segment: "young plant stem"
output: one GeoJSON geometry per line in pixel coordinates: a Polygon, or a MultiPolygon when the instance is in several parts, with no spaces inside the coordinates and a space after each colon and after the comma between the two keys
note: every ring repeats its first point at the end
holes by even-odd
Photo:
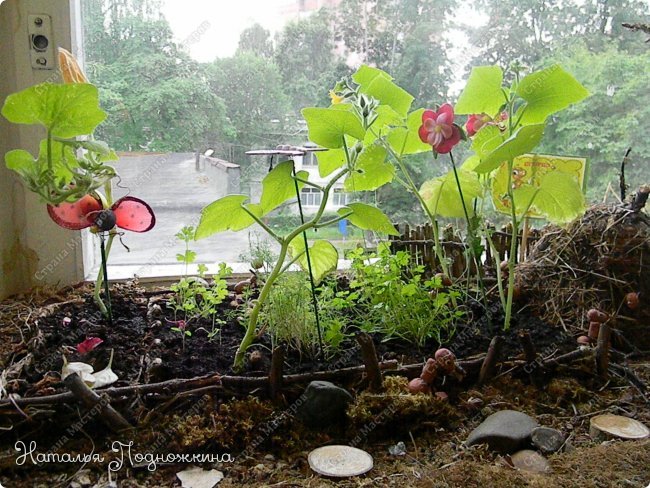
{"type": "MultiPolygon", "coordinates": [[[[281,274],[283,270],[283,265],[287,255],[289,246],[293,239],[302,233],[315,226],[323,215],[331,189],[337,181],[349,172],[349,168],[347,167],[334,176],[323,190],[323,196],[318,210],[312,219],[295,229],[285,237],[279,239],[280,249],[276,263],[261,289],[260,294],[250,314],[246,332],[237,350],[233,364],[233,370],[240,371],[243,369],[245,354],[255,338],[257,325],[261,308],[268,298],[269,294],[274,283],[281,274]]],[[[250,215],[259,223],[260,219],[251,213],[250,215]]]]}
{"type": "MultiPolygon", "coordinates": [[[[309,276],[310,282],[310,288],[313,305],[319,345],[320,356],[324,358],[324,352],[322,338],[322,332],[320,322],[320,317],[317,299],[315,289],[315,283],[311,261],[310,253],[308,244],[307,231],[302,231],[305,248],[305,252],[309,276]]],[[[292,174],[294,178],[294,184],[301,222],[304,226],[305,221],[297,178],[296,177],[295,164],[292,160],[292,174]]]]}
{"type": "Polygon", "coordinates": [[[514,291],[515,265],[516,261],[518,233],[518,222],[516,214],[514,196],[512,189],[512,178],[513,160],[508,160],[508,176],[507,189],[508,197],[510,201],[511,213],[512,230],[510,250],[508,258],[508,269],[509,273],[505,315],[504,322],[504,330],[509,331],[512,314],[512,310],[514,291]]]}
{"type": "MultiPolygon", "coordinates": [[[[99,269],[97,278],[95,283],[94,296],[94,300],[100,311],[104,316],[108,317],[109,311],[105,304],[101,298],[101,290],[105,280],[104,268],[102,264],[99,269]]],[[[111,231],[109,234],[107,241],[105,245],[105,251],[104,253],[107,261],[111,249],[113,240],[116,234],[111,231]]]]}
{"type": "Polygon", "coordinates": [[[447,266],[446,259],[443,253],[440,241],[439,231],[436,218],[431,212],[419,191],[401,158],[395,152],[382,138],[382,143],[394,160],[397,162],[398,166],[406,179],[405,181],[400,179],[398,181],[405,186],[406,189],[415,195],[422,209],[430,220],[432,226],[434,241],[434,250],[441,267],[442,272],[449,276],[449,271],[447,266]]]}
{"type": "Polygon", "coordinates": [[[460,198],[467,226],[467,233],[470,244],[468,251],[469,259],[467,259],[467,275],[468,285],[469,287],[470,273],[470,259],[473,260],[476,268],[478,281],[481,295],[486,311],[489,324],[491,321],[485,288],[482,276],[482,266],[479,255],[477,256],[473,246],[476,238],[466,205],[454,158],[452,153],[450,150],[449,154],[452,167],[460,198]]]}

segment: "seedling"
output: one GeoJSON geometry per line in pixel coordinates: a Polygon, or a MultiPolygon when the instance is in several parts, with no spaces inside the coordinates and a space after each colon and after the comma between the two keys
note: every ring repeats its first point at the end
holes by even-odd
{"type": "Polygon", "coordinates": [[[22,149],[12,150],[4,155],[7,167],[17,173],[27,188],[40,196],[53,220],[62,227],[73,230],[88,228],[99,235],[102,261],[95,285],[95,301],[104,315],[112,322],[106,272],[106,263],[113,239],[117,234],[116,227],[137,232],[146,232],[154,226],[155,218],[152,209],[143,201],[132,197],[125,197],[113,203],[111,193],[111,181],[116,175],[115,169],[105,163],[119,159],[105,142],[93,140],[92,133],[106,116],[99,106],[97,87],[89,83],[70,54],[62,50],[59,55],[65,84],[42,83],[10,95],[5,100],[1,113],[9,121],[18,124],[38,125],[45,129],[46,137],[40,143],[37,157],[22,149]],[[105,284],[107,307],[100,295],[101,285],[105,284]],[[76,140],[82,136],[87,140],[76,140]],[[103,187],[104,194],[98,190],[103,187]]]}

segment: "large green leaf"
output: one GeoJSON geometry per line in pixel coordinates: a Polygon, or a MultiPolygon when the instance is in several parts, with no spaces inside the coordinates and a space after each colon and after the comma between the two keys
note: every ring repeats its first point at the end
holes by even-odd
{"type": "Polygon", "coordinates": [[[381,105],[388,105],[397,113],[402,117],[406,116],[414,99],[414,97],[405,90],[393,82],[389,77],[383,76],[375,76],[369,83],[361,85],[360,92],[364,93],[380,101],[381,105]]]}
{"type": "Polygon", "coordinates": [[[543,123],[548,116],[584,99],[589,96],[589,92],[570,74],[562,69],[560,65],[556,64],[548,68],[531,74],[522,79],[517,89],[517,94],[528,102],[521,118],[522,125],[543,123]]]}
{"type": "Polygon", "coordinates": [[[42,83],[8,96],[2,109],[2,114],[11,122],[21,124],[40,124],[49,129],[54,136],[66,138],[90,134],[105,119],[106,114],[100,109],[97,88],[91,84],[62,84],[42,83]]]}
{"type": "MultiPolygon", "coordinates": [[[[194,236],[195,240],[201,239],[226,230],[238,231],[248,227],[254,223],[254,219],[248,214],[244,208],[244,202],[248,200],[250,196],[244,195],[230,195],[217,200],[202,209],[200,221],[198,225],[194,236]]],[[[260,205],[249,204],[245,207],[256,216],[262,217],[262,209],[260,205]]]]}
{"type": "Polygon", "coordinates": [[[569,174],[557,171],[551,171],[544,175],[538,188],[528,184],[514,190],[514,200],[518,213],[523,212],[531,203],[531,208],[543,215],[551,222],[557,224],[564,224],[572,221],[583,213],[585,209],[585,200],[579,184],[576,178],[569,174]]]}
{"type": "Polygon", "coordinates": [[[502,90],[503,72],[499,66],[479,66],[473,68],[465,88],[462,92],[455,107],[455,112],[459,114],[476,114],[485,113],[489,115],[494,116],[501,106],[506,102],[502,90]]]}
{"type": "Polygon", "coordinates": [[[377,144],[365,147],[358,157],[355,166],[355,170],[351,172],[345,181],[344,187],[347,192],[364,191],[371,191],[376,189],[393,180],[395,169],[393,165],[386,161],[387,151],[381,146],[377,144]]]}
{"type": "MultiPolygon", "coordinates": [[[[319,283],[325,275],[332,271],[336,270],[338,266],[338,251],[330,242],[323,240],[315,240],[309,248],[309,258],[315,283],[319,283]]],[[[292,240],[289,247],[289,251],[292,257],[299,256],[297,263],[305,271],[309,270],[308,265],[307,256],[305,252],[304,236],[300,234],[292,240]]]]}
{"type": "Polygon", "coordinates": [[[433,150],[431,145],[422,142],[418,134],[418,130],[422,124],[422,114],[425,109],[419,109],[409,114],[407,118],[407,127],[397,127],[390,131],[387,137],[387,140],[393,150],[399,155],[415,154],[433,150]]]}
{"type": "Polygon", "coordinates": [[[373,143],[377,138],[387,133],[392,127],[403,125],[404,119],[388,105],[379,105],[376,109],[377,117],[373,123],[370,130],[367,131],[364,140],[364,144],[368,145],[373,143]]]}
{"type": "MultiPolygon", "coordinates": [[[[293,176],[294,163],[291,161],[286,161],[279,164],[270,172],[265,177],[262,181],[262,193],[260,203],[263,213],[266,214],[291,198],[296,198],[295,182],[293,176]]],[[[306,171],[300,171],[296,175],[303,179],[307,179],[310,174],[306,171]]],[[[298,189],[300,190],[305,184],[298,181],[298,189]]]]}
{"type": "Polygon", "coordinates": [[[485,173],[490,172],[499,167],[503,161],[511,160],[518,156],[532,151],[540,141],[543,135],[545,123],[532,125],[524,126],[519,129],[509,138],[485,156],[481,158],[481,162],[474,170],[479,173],[485,173]]]}
{"type": "Polygon", "coordinates": [[[319,108],[314,107],[302,109],[302,114],[308,125],[308,132],[310,141],[327,148],[334,149],[342,147],[344,135],[349,135],[357,139],[362,140],[365,135],[365,131],[358,117],[353,112],[331,108],[319,108]]]}
{"type": "Polygon", "coordinates": [[[28,152],[24,150],[11,150],[5,154],[5,161],[7,168],[16,172],[24,178],[31,177],[33,176],[37,168],[37,164],[34,160],[33,156],[28,152]]]}
{"type": "Polygon", "coordinates": [[[320,177],[325,177],[332,173],[332,172],[346,164],[347,161],[344,148],[340,148],[338,149],[333,149],[326,151],[317,152],[316,155],[318,161],[319,173],[320,177]]]}
{"type": "Polygon", "coordinates": [[[399,233],[395,228],[388,217],[380,210],[373,206],[361,203],[351,203],[344,207],[338,210],[339,215],[344,215],[352,211],[352,214],[347,217],[352,224],[364,230],[369,230],[390,235],[399,235],[399,233]]]}
{"type": "Polygon", "coordinates": [[[362,86],[367,86],[371,82],[377,77],[383,77],[392,80],[391,76],[383,70],[365,65],[361,65],[358,69],[352,76],[353,81],[358,84],[362,86]]]}
{"type": "Polygon", "coordinates": [[[480,157],[484,157],[494,150],[504,141],[500,130],[495,125],[486,125],[477,132],[473,138],[471,148],[480,157]]]}
{"type": "Polygon", "coordinates": [[[473,209],[472,200],[481,196],[481,186],[476,173],[462,169],[458,169],[458,176],[463,194],[463,199],[461,200],[457,182],[452,170],[445,175],[426,181],[422,186],[420,190],[421,195],[425,201],[430,212],[434,215],[438,215],[444,217],[462,218],[465,216],[462,203],[464,201],[469,216],[473,215],[473,209]]]}

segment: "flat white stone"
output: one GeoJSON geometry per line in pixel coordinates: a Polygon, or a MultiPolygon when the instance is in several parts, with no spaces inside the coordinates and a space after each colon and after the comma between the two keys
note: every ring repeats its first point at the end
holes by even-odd
{"type": "Polygon", "coordinates": [[[343,445],[331,445],[318,448],[309,453],[308,460],[312,470],[319,474],[330,477],[347,477],[358,476],[371,470],[374,464],[372,456],[366,452],[354,447],[343,445]]]}

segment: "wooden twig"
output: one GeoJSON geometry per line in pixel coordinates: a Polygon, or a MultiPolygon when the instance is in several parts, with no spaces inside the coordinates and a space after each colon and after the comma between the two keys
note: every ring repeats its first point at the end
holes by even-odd
{"type": "Polygon", "coordinates": [[[619,184],[620,198],[623,203],[626,198],[626,194],[628,186],[626,183],[625,174],[625,169],[629,154],[633,148],[629,147],[626,152],[621,163],[619,177],[619,184]]]}
{"type": "Polygon", "coordinates": [[[611,363],[609,366],[610,369],[625,379],[626,379],[633,385],[642,393],[644,393],[647,391],[647,387],[643,381],[629,368],[619,364],[611,363]]]}
{"type": "Polygon", "coordinates": [[[372,338],[366,332],[357,333],[356,339],[360,346],[365,367],[366,376],[369,382],[369,388],[371,392],[379,392],[383,390],[383,382],[376,351],[372,338]]]}
{"type": "Polygon", "coordinates": [[[282,404],[284,399],[282,393],[283,374],[282,374],[286,349],[285,345],[280,345],[273,350],[272,357],[271,366],[268,379],[269,385],[269,395],[273,403],[277,405],[282,404]]]}
{"type": "Polygon", "coordinates": [[[520,343],[521,343],[527,365],[533,363],[536,361],[537,355],[535,348],[529,333],[527,330],[523,330],[518,333],[520,343]]]}
{"type": "Polygon", "coordinates": [[[596,350],[596,368],[598,375],[604,379],[608,378],[609,357],[610,327],[606,322],[600,325],[596,350]]]}
{"type": "Polygon", "coordinates": [[[580,348],[560,356],[553,358],[548,359],[542,362],[542,365],[547,368],[555,367],[561,365],[568,364],[576,360],[584,358],[589,356],[593,356],[594,350],[590,348],[580,348]]]}
{"type": "Polygon", "coordinates": [[[503,338],[500,336],[495,336],[491,341],[485,358],[481,366],[478,382],[480,384],[485,384],[488,380],[494,376],[496,365],[499,359],[503,338]]]}
{"type": "Polygon", "coordinates": [[[113,431],[118,432],[132,427],[126,419],[110,405],[110,401],[107,395],[99,395],[90,389],[75,372],[65,378],[64,383],[76,399],[90,410],[97,409],[97,413],[102,421],[113,431]]]}
{"type": "Polygon", "coordinates": [[[635,195],[633,200],[630,204],[630,208],[635,212],[640,212],[645,206],[647,202],[650,191],[650,186],[646,185],[642,185],[638,190],[635,195]]]}

